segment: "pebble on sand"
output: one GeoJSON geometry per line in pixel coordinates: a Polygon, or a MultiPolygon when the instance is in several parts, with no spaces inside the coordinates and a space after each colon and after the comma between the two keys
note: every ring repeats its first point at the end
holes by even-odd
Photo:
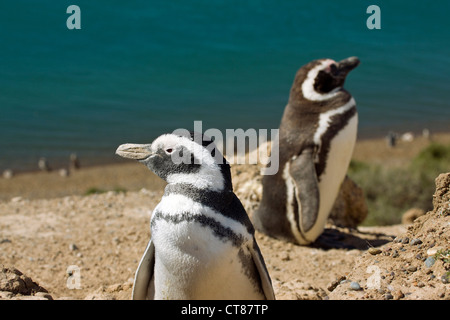
{"type": "Polygon", "coordinates": [[[416,272],[417,271],[417,267],[415,266],[409,266],[407,269],[407,271],[412,272],[416,272]]]}
{"type": "Polygon", "coordinates": [[[58,172],[61,177],[65,177],[64,178],[69,176],[70,174],[69,170],[68,170],[64,168],[63,168],[58,171],[58,172]]]}
{"type": "Polygon", "coordinates": [[[433,256],[439,251],[444,249],[444,247],[442,246],[435,246],[437,247],[433,247],[427,250],[427,255],[429,256],[433,256]]]}
{"type": "Polygon", "coordinates": [[[356,291],[361,290],[361,287],[359,283],[358,282],[352,281],[350,284],[350,288],[351,290],[355,290],[356,291]]]}
{"type": "Polygon", "coordinates": [[[382,251],[380,249],[371,247],[371,248],[368,249],[368,252],[373,255],[376,255],[381,253],[382,251]]]}
{"type": "Polygon", "coordinates": [[[393,295],[390,293],[386,293],[384,297],[386,299],[384,300],[389,300],[393,299],[393,295]]]}
{"type": "Polygon", "coordinates": [[[415,245],[422,244],[422,240],[418,238],[414,238],[416,239],[413,239],[410,241],[410,245],[415,245]]]}
{"type": "Polygon", "coordinates": [[[447,272],[441,276],[441,279],[442,283],[446,284],[450,283],[450,271],[448,272],[447,272]]]}
{"type": "Polygon", "coordinates": [[[433,266],[435,262],[435,258],[433,257],[429,257],[425,260],[424,264],[425,262],[426,267],[430,268],[431,267],[433,266]]]}

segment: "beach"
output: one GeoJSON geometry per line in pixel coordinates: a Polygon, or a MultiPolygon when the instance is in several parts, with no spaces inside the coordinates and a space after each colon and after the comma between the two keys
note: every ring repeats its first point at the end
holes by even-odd
{"type": "MultiPolygon", "coordinates": [[[[117,163],[83,167],[83,159],[81,159],[81,170],[71,170],[68,176],[61,176],[60,169],[64,169],[68,166],[55,167],[51,172],[36,171],[32,172],[18,173],[11,179],[0,179],[0,200],[9,200],[15,197],[21,197],[25,199],[50,198],[61,197],[69,195],[83,195],[90,193],[109,191],[138,191],[144,188],[151,191],[160,191],[164,188],[165,183],[142,165],[132,161],[123,161],[117,158],[117,163]]],[[[417,134],[412,142],[399,140],[395,147],[389,147],[385,138],[363,139],[358,140],[353,153],[353,160],[377,164],[385,166],[400,166],[411,159],[432,142],[450,144],[450,133],[435,133],[429,139],[417,134]]]]}
{"type": "MultiPolygon", "coordinates": [[[[130,299],[134,273],[150,236],[149,221],[152,211],[162,196],[165,183],[139,163],[128,162],[92,167],[83,167],[63,177],[56,168],[53,172],[35,172],[18,174],[9,179],[0,178],[0,263],[3,267],[3,279],[11,279],[11,271],[15,268],[46,290],[49,294],[17,293],[0,288],[0,299],[72,299],[130,299]],[[74,275],[80,276],[78,289],[70,285],[74,275]]],[[[277,240],[256,232],[256,236],[271,276],[277,299],[385,299],[388,294],[397,299],[450,299],[450,289],[439,280],[444,267],[436,262],[436,280],[431,280],[430,270],[422,266],[424,262],[415,258],[421,249],[417,246],[393,242],[394,238],[422,230],[423,220],[419,227],[412,225],[372,226],[353,229],[328,225],[324,237],[333,241],[335,245],[325,247],[318,244],[310,246],[299,246],[277,240]],[[363,278],[365,270],[373,257],[369,248],[380,249],[377,266],[393,279],[378,290],[372,290],[363,278]],[[394,261],[391,254],[400,245],[404,247],[401,257],[394,261]],[[362,290],[349,289],[350,282],[359,281],[362,290]],[[401,267],[406,270],[412,265],[417,266],[416,271],[400,274],[401,267]]],[[[399,141],[395,148],[389,147],[384,138],[358,141],[354,151],[353,160],[368,161],[389,166],[400,166],[432,142],[428,139],[417,135],[413,141],[399,141]]],[[[236,194],[240,197],[250,216],[258,200],[253,188],[258,188],[258,170],[250,165],[231,166],[236,194]],[[252,188],[243,188],[248,181],[254,181],[252,188]]],[[[431,231],[422,236],[423,251],[448,240],[449,215],[441,217],[446,221],[435,221],[435,238],[431,231]]],[[[431,141],[450,144],[450,134],[433,134],[431,141]]],[[[435,217],[437,212],[430,212],[426,217],[435,217]]]]}

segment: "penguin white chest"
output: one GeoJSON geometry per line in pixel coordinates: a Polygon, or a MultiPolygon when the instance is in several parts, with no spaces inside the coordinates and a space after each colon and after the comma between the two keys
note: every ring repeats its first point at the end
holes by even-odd
{"type": "Polygon", "coordinates": [[[357,130],[358,118],[356,113],[352,118],[350,118],[347,125],[330,141],[329,150],[326,161],[326,165],[322,174],[319,178],[319,187],[320,197],[319,218],[323,217],[327,218],[329,213],[333,206],[341,185],[345,177],[352,156],[357,134],[357,130]]]}
{"type": "Polygon", "coordinates": [[[213,294],[211,287],[219,289],[227,267],[231,267],[232,261],[226,261],[226,257],[231,256],[233,252],[218,241],[212,238],[210,233],[194,222],[181,222],[176,226],[163,222],[158,223],[158,224],[158,231],[152,234],[155,246],[155,299],[197,299],[206,298],[213,294]],[[209,282],[210,286],[205,289],[202,283],[209,282]]]}
{"type": "Polygon", "coordinates": [[[236,246],[228,237],[221,237],[219,228],[232,230],[242,235],[238,226],[227,224],[226,218],[211,209],[182,196],[167,196],[156,209],[163,214],[152,218],[152,238],[155,248],[155,271],[154,275],[155,291],[155,299],[232,299],[246,295],[250,298],[256,298],[253,287],[245,273],[240,255],[245,255],[241,246],[236,246]]]}

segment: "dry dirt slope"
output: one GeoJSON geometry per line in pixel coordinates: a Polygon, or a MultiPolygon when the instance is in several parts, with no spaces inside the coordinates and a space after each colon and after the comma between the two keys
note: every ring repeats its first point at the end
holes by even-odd
{"type": "MultiPolygon", "coordinates": [[[[113,192],[88,196],[70,196],[61,198],[31,200],[16,198],[9,201],[0,202],[0,263],[2,267],[0,275],[0,299],[129,299],[131,294],[131,280],[149,237],[149,218],[152,210],[161,197],[161,192],[144,190],[139,192],[117,193],[113,192]],[[76,266],[80,276],[79,290],[69,284],[76,274],[71,267],[76,266]]],[[[417,220],[411,226],[367,227],[350,230],[330,226],[315,246],[303,247],[285,243],[257,233],[257,238],[271,275],[277,299],[450,299],[448,255],[450,230],[450,172],[437,177],[434,210],[417,220]]],[[[252,194],[243,197],[251,215],[252,194]]]]}
{"type": "Polygon", "coordinates": [[[356,264],[348,274],[343,274],[342,279],[346,278],[329,295],[330,299],[450,299],[450,173],[439,175],[436,181],[436,191],[433,197],[433,210],[415,220],[413,224],[408,227],[406,232],[398,236],[392,241],[378,248],[367,251],[357,260],[356,264]],[[361,290],[349,290],[350,286],[357,289],[359,284],[361,290]]]}

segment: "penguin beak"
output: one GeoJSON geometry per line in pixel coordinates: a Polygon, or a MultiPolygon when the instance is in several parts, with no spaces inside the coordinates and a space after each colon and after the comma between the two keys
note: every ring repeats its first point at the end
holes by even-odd
{"type": "Polygon", "coordinates": [[[126,143],[128,144],[123,144],[118,147],[116,151],[116,154],[120,156],[125,158],[137,160],[141,160],[145,159],[149,157],[153,154],[151,150],[151,144],[134,144],[126,143]]]}
{"type": "Polygon", "coordinates": [[[337,63],[339,72],[340,74],[341,75],[345,77],[348,73],[359,65],[360,61],[357,57],[350,57],[340,61],[337,63]]]}

